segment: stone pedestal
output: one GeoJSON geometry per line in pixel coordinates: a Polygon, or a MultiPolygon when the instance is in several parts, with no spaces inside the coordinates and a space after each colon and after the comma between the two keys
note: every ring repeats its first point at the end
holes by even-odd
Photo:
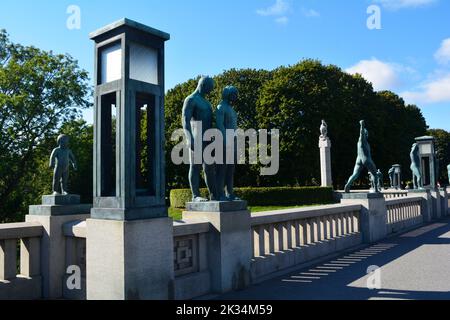
{"type": "Polygon", "coordinates": [[[364,243],[375,243],[385,238],[388,234],[387,223],[387,209],[385,200],[383,194],[379,193],[349,193],[343,195],[341,202],[343,204],[359,204],[363,207],[361,211],[360,220],[360,225],[364,243]]]}
{"type": "Polygon", "coordinates": [[[429,222],[432,220],[433,212],[433,202],[431,194],[431,191],[426,189],[421,189],[423,190],[408,190],[408,196],[418,196],[423,198],[422,213],[421,213],[425,222],[429,222]]]}
{"type": "Polygon", "coordinates": [[[88,204],[80,204],[80,195],[44,195],[42,198],[42,204],[29,206],[29,214],[37,216],[66,216],[75,215],[80,213],[80,212],[84,213],[89,214],[92,207],[92,205],[88,204]]]}
{"type": "Polygon", "coordinates": [[[196,220],[209,221],[213,227],[213,231],[208,233],[208,259],[209,269],[211,273],[211,280],[212,290],[216,293],[223,293],[244,288],[250,284],[250,265],[252,257],[251,218],[245,201],[236,201],[232,202],[187,203],[187,211],[183,212],[183,219],[187,221],[196,220]]]}
{"type": "Polygon", "coordinates": [[[323,139],[321,138],[319,141],[320,154],[321,168],[321,186],[324,187],[332,187],[333,183],[332,181],[331,160],[331,142],[329,138],[323,139]]]}
{"type": "Polygon", "coordinates": [[[449,206],[448,205],[448,192],[446,188],[442,188],[440,189],[441,201],[441,207],[442,217],[444,217],[448,215],[449,206]]]}
{"type": "Polygon", "coordinates": [[[173,221],[169,218],[157,218],[148,220],[122,221],[91,219],[87,220],[87,300],[166,300],[172,297],[173,293],[174,268],[173,259],[173,221]]]}
{"type": "Polygon", "coordinates": [[[434,188],[430,190],[432,199],[432,218],[434,219],[438,219],[442,218],[444,214],[443,213],[441,199],[441,194],[439,189],[438,188],[434,188]]]}
{"type": "Polygon", "coordinates": [[[44,230],[41,242],[41,264],[42,284],[43,298],[50,299],[57,299],[62,298],[63,294],[64,276],[66,272],[66,241],[63,231],[63,225],[68,222],[76,220],[83,220],[88,218],[92,205],[80,204],[80,197],[76,195],[70,195],[66,196],[60,195],[49,195],[42,198],[42,205],[34,205],[29,207],[29,214],[25,218],[25,222],[38,222],[43,226],[44,230]]]}

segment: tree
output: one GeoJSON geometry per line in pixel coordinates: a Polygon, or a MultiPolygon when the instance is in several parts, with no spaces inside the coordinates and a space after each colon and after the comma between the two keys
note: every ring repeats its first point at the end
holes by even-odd
{"type": "Polygon", "coordinates": [[[73,120],[80,115],[80,109],[91,107],[89,79],[88,73],[79,67],[77,61],[70,56],[43,51],[31,46],[24,46],[10,42],[6,31],[0,30],[0,118],[1,131],[0,140],[0,219],[14,216],[23,205],[23,184],[28,174],[36,173],[36,164],[38,152],[38,147],[44,143],[46,137],[57,133],[64,122],[73,120]]]}

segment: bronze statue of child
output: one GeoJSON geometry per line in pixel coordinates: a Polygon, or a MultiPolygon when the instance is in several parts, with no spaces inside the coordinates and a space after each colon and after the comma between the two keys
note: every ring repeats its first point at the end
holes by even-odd
{"type": "Polygon", "coordinates": [[[76,160],[72,152],[69,148],[69,137],[66,135],[60,135],[57,139],[58,147],[54,149],[51,155],[50,162],[50,168],[54,169],[53,182],[53,195],[69,195],[68,190],[69,168],[71,164],[76,171],[77,168],[76,160]]]}

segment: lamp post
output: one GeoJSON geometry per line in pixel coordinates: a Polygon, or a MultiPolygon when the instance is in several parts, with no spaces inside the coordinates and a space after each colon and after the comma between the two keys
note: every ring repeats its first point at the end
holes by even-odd
{"type": "Polygon", "coordinates": [[[128,19],[122,19],[92,33],[90,37],[95,43],[95,102],[94,131],[94,202],[91,217],[87,222],[87,299],[168,299],[173,277],[173,226],[165,204],[164,149],[164,43],[171,38],[168,34],[128,19]]]}
{"type": "Polygon", "coordinates": [[[416,138],[416,142],[419,147],[419,153],[421,166],[421,170],[423,181],[424,188],[431,189],[435,189],[437,186],[437,181],[436,177],[437,165],[435,149],[435,138],[430,136],[424,136],[416,138]]]}

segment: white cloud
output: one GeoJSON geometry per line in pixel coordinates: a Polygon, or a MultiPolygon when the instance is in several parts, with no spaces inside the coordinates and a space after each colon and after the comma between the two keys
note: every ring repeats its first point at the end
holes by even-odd
{"type": "Polygon", "coordinates": [[[450,38],[443,40],[441,46],[434,56],[438,63],[442,64],[446,64],[450,62],[450,38]]]}
{"type": "Polygon", "coordinates": [[[308,9],[302,8],[302,14],[306,17],[320,17],[320,13],[317,11],[313,9],[308,9]]]}
{"type": "Polygon", "coordinates": [[[406,8],[412,8],[421,7],[429,5],[438,1],[439,0],[376,0],[375,2],[382,4],[383,6],[384,7],[388,9],[395,10],[406,8]]]}
{"type": "Polygon", "coordinates": [[[401,67],[398,65],[393,64],[384,62],[374,58],[370,60],[362,60],[355,65],[347,69],[346,68],[346,72],[353,74],[360,74],[367,80],[373,84],[374,90],[378,91],[383,90],[391,90],[399,84],[399,78],[397,74],[398,71],[401,67]]]}
{"type": "Polygon", "coordinates": [[[449,74],[443,75],[438,78],[429,80],[420,86],[417,91],[406,91],[401,94],[408,103],[420,104],[419,103],[427,104],[443,102],[450,102],[450,72],[449,74]]]}
{"type": "Polygon", "coordinates": [[[271,16],[275,17],[275,22],[279,24],[286,25],[289,21],[289,17],[288,19],[287,15],[291,10],[290,3],[285,0],[276,0],[274,4],[273,5],[266,8],[257,10],[256,13],[261,16],[271,16]]]}
{"type": "Polygon", "coordinates": [[[259,9],[256,11],[258,15],[265,16],[282,16],[286,14],[290,9],[290,7],[289,3],[284,0],[276,0],[275,4],[264,9],[259,9]]]}

